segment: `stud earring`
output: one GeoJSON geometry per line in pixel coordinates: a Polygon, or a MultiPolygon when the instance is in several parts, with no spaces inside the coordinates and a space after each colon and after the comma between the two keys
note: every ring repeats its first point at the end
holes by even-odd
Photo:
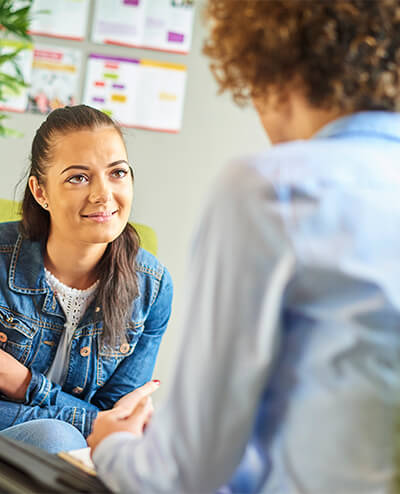
{"type": "Polygon", "coordinates": [[[46,201],[43,205],[43,206],[46,210],[48,208],[48,204],[46,201]]]}

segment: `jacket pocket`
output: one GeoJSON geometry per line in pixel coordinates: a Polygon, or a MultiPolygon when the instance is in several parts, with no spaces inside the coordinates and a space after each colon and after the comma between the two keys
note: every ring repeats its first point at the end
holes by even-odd
{"type": "Polygon", "coordinates": [[[119,364],[126,358],[131,357],[138,341],[143,331],[143,324],[136,324],[127,328],[127,341],[118,345],[114,348],[108,347],[104,345],[100,345],[100,340],[98,340],[99,344],[98,355],[99,356],[98,361],[97,377],[98,385],[103,385],[111,376],[119,364]]]}
{"type": "Polygon", "coordinates": [[[29,324],[19,315],[14,314],[12,311],[0,308],[0,348],[8,353],[24,364],[25,364],[29,356],[32,345],[33,338],[37,331],[37,329],[33,325],[29,324]]]}

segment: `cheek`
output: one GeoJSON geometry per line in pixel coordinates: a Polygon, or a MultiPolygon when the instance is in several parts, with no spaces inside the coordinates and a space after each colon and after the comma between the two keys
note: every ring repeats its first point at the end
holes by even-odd
{"type": "Polygon", "coordinates": [[[57,227],[66,231],[76,228],[77,224],[77,215],[72,212],[70,208],[63,208],[58,205],[58,207],[54,209],[50,212],[50,221],[52,225],[57,227]]]}
{"type": "Polygon", "coordinates": [[[128,185],[127,186],[117,192],[116,192],[115,196],[121,207],[125,208],[130,209],[132,203],[133,197],[133,187],[128,185]]]}
{"type": "Polygon", "coordinates": [[[65,191],[59,191],[58,194],[55,191],[50,198],[49,196],[50,208],[50,216],[54,218],[59,223],[67,223],[73,220],[78,215],[84,201],[82,194],[77,194],[76,192],[73,194],[66,193],[65,191]]]}

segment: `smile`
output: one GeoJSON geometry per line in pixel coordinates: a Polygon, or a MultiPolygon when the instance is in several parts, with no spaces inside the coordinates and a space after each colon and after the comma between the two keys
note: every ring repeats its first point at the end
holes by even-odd
{"type": "Polygon", "coordinates": [[[89,215],[81,215],[82,217],[99,223],[103,223],[108,221],[112,219],[113,215],[114,215],[119,211],[117,210],[114,211],[96,212],[88,214],[89,215]]]}

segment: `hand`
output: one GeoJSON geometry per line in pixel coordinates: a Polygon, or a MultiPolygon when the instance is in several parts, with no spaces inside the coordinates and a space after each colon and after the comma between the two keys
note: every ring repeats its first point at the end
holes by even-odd
{"type": "Polygon", "coordinates": [[[151,394],[158,389],[160,385],[160,381],[156,380],[148,382],[142,386],[129,393],[121,398],[114,404],[114,408],[123,408],[128,411],[127,415],[131,414],[141,399],[151,394]]]}
{"type": "Polygon", "coordinates": [[[92,432],[87,439],[87,443],[91,448],[91,456],[101,441],[113,433],[125,431],[130,433],[138,437],[142,436],[143,432],[153,413],[153,408],[150,396],[145,396],[139,400],[131,414],[126,417],[126,413],[127,409],[123,407],[117,407],[107,411],[100,412],[95,420],[93,427],[92,432]]]}
{"type": "Polygon", "coordinates": [[[0,391],[11,399],[18,400],[23,400],[32,377],[29,369],[22,364],[16,359],[14,357],[3,350],[0,350],[0,391]]]}

